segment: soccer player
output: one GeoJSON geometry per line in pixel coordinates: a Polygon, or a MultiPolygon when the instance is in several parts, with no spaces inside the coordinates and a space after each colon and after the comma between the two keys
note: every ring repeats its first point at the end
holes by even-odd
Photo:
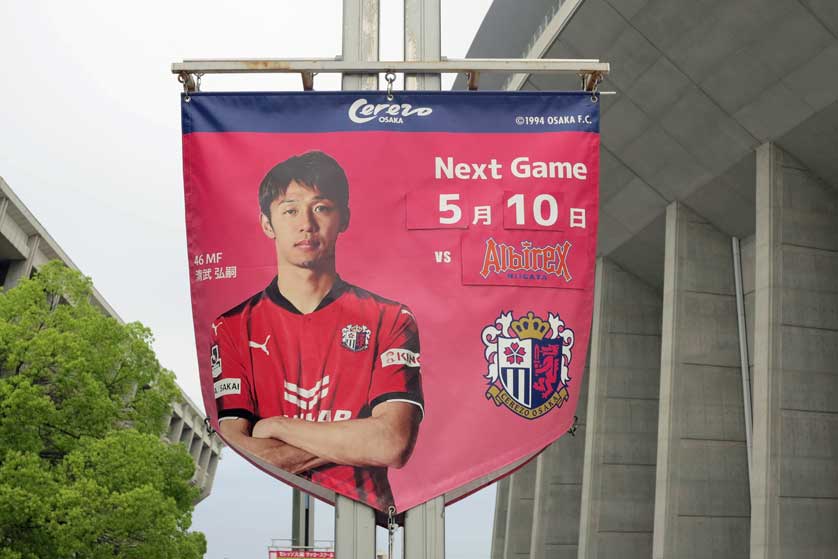
{"type": "Polygon", "coordinates": [[[211,361],[221,434],[227,442],[287,471],[311,476],[312,481],[384,511],[393,501],[386,468],[404,466],[412,451],[424,409],[419,368],[419,334],[410,309],[343,281],[335,271],[335,253],[339,235],[348,228],[350,219],[348,182],[344,171],[330,155],[314,150],[279,163],[266,174],[259,188],[260,228],[274,244],[278,274],[265,289],[224,314],[212,323],[211,361]]]}

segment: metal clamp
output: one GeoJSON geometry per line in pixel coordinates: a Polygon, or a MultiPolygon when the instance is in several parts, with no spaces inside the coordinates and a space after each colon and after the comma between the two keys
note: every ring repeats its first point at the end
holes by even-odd
{"type": "Polygon", "coordinates": [[[183,84],[184,94],[185,92],[184,101],[188,103],[191,100],[190,93],[200,91],[200,82],[202,74],[193,74],[185,71],[178,74],[178,81],[183,84]]]}
{"type": "Polygon", "coordinates": [[[599,95],[598,94],[598,85],[603,81],[603,72],[597,71],[584,73],[579,74],[581,78],[583,90],[591,92],[591,101],[594,103],[598,102],[599,95]]]}
{"type": "Polygon", "coordinates": [[[395,532],[397,528],[395,517],[396,508],[391,504],[388,508],[387,528],[388,532],[388,559],[393,559],[394,555],[394,544],[395,532]]]}
{"type": "Polygon", "coordinates": [[[393,91],[393,84],[397,76],[392,71],[388,71],[385,75],[385,79],[387,83],[387,101],[392,102],[394,98],[393,91]]]}
{"type": "Polygon", "coordinates": [[[302,82],[304,91],[313,91],[313,85],[314,77],[315,73],[308,71],[302,71],[301,74],[302,82]]]}
{"type": "Polygon", "coordinates": [[[474,70],[466,73],[468,85],[468,91],[474,91],[478,90],[478,86],[480,71],[474,70]]]}
{"type": "Polygon", "coordinates": [[[205,417],[203,421],[206,429],[209,435],[212,435],[216,433],[216,432],[212,426],[211,421],[209,417],[205,417]]]}

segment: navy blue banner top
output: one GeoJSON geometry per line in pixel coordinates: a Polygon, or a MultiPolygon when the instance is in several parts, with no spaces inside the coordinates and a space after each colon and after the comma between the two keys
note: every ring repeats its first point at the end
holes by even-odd
{"type": "Polygon", "coordinates": [[[192,93],[188,102],[182,102],[182,125],[184,134],[195,132],[271,132],[282,133],[374,130],[378,131],[492,133],[575,131],[599,133],[599,99],[586,92],[395,92],[393,100],[388,101],[385,93],[377,91],[351,92],[213,93],[192,93]],[[313,120],[312,113],[319,117],[313,120]]]}

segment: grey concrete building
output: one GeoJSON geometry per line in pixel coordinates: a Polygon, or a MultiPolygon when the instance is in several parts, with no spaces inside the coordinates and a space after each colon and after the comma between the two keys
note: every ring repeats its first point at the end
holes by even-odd
{"type": "MultiPolygon", "coordinates": [[[[73,269],[78,268],[15,194],[6,182],[0,176],[0,285],[9,290],[22,279],[30,277],[39,267],[52,260],[59,260],[73,269]]],[[[186,446],[196,464],[196,470],[193,481],[201,490],[199,501],[209,496],[223,444],[219,438],[207,430],[199,407],[184,394],[183,401],[173,403],[166,439],[171,442],[180,442],[186,446]]],[[[105,313],[121,321],[119,316],[98,291],[94,288],[93,301],[105,313]]]]}
{"type": "Polygon", "coordinates": [[[169,442],[182,444],[187,448],[196,464],[196,470],[193,481],[200,489],[199,501],[209,496],[218,464],[224,444],[216,434],[208,430],[204,420],[204,416],[196,404],[184,394],[182,402],[177,402],[173,404],[166,438],[169,442]]]}
{"type": "MultiPolygon", "coordinates": [[[[586,409],[582,444],[565,437],[530,466],[499,483],[492,558],[838,558],[838,1],[821,0],[498,0],[493,3],[469,51],[469,57],[596,58],[611,63],[612,73],[600,88],[617,94],[602,96],[600,230],[586,409]],[[580,487],[576,494],[554,488],[558,477],[566,487],[580,487]],[[741,267],[742,287],[737,297],[736,268],[741,267]]],[[[546,76],[485,76],[481,77],[480,89],[577,90],[577,81],[546,76]]]]}

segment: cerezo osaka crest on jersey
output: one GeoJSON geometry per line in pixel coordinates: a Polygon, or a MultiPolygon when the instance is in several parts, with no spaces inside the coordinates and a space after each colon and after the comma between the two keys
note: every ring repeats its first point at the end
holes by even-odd
{"type": "Polygon", "coordinates": [[[368,349],[371,333],[370,329],[364,325],[354,325],[350,324],[343,328],[341,334],[341,341],[344,348],[354,352],[358,352],[368,349]]]}
{"type": "Polygon", "coordinates": [[[485,396],[499,406],[503,405],[518,415],[527,419],[536,419],[568,400],[569,367],[575,335],[556,314],[549,313],[546,321],[532,312],[516,319],[508,312],[500,315],[494,322],[483,329],[481,337],[485,347],[484,355],[488,366],[486,375],[489,385],[485,396]]]}

